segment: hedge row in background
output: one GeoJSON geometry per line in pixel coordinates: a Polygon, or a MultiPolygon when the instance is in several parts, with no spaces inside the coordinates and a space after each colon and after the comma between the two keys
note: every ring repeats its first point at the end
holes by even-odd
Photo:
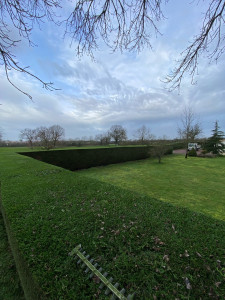
{"type": "Polygon", "coordinates": [[[135,160],[146,159],[149,155],[149,147],[118,147],[114,148],[106,148],[84,149],[62,150],[48,151],[26,152],[19,153],[45,162],[51,164],[67,169],[72,171],[92,167],[105,165],[118,163],[135,160]]]}

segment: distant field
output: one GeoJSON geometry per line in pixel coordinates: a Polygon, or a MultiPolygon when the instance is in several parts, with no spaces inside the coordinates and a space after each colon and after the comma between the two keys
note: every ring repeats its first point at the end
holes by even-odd
{"type": "Polygon", "coordinates": [[[161,165],[154,159],[143,160],[88,169],[80,171],[83,175],[106,182],[162,200],[179,206],[186,207],[194,211],[201,212],[221,220],[225,220],[225,195],[224,191],[225,165],[225,161],[224,157],[211,159],[197,158],[192,157],[185,159],[183,155],[171,155],[163,158],[161,165]]]}

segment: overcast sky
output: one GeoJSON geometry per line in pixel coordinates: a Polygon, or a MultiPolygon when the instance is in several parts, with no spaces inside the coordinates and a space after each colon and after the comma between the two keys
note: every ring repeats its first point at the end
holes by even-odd
{"type": "Polygon", "coordinates": [[[165,85],[162,81],[175,66],[175,59],[179,58],[180,52],[186,48],[194,35],[198,33],[200,26],[204,9],[202,2],[197,6],[198,1],[189,1],[171,0],[166,6],[164,12],[166,19],[158,25],[163,35],[153,39],[153,50],[146,49],[140,53],[112,53],[103,43],[95,53],[95,61],[85,56],[79,59],[75,54],[74,45],[70,46],[70,37],[63,39],[63,30],[50,23],[42,24],[42,30],[35,29],[32,36],[33,41],[39,46],[29,47],[27,41],[23,41],[16,51],[17,58],[21,65],[30,66],[30,70],[47,82],[54,82],[54,87],[62,89],[57,91],[47,91],[35,80],[18,73],[10,72],[11,80],[22,89],[32,95],[32,101],[9,84],[5,77],[4,70],[0,65],[0,120],[0,126],[5,140],[18,140],[20,131],[25,128],[35,128],[41,126],[61,125],[65,130],[67,139],[71,139],[94,136],[107,131],[111,125],[123,125],[127,130],[129,138],[133,138],[134,131],[143,125],[147,126],[155,136],[173,138],[177,137],[177,128],[179,124],[181,114],[185,106],[191,106],[202,126],[204,136],[210,136],[216,120],[223,131],[225,131],[225,60],[223,55],[218,63],[209,63],[207,59],[203,57],[199,60],[199,74],[196,78],[198,85],[191,85],[191,78],[187,76],[183,81],[180,92],[168,92],[165,85]]]}

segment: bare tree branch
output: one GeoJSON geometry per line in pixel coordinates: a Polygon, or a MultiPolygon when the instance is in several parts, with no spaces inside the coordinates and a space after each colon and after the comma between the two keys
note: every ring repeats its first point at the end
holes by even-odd
{"type": "Polygon", "coordinates": [[[72,39],[78,42],[78,46],[77,51],[78,55],[85,53],[93,55],[93,50],[98,47],[97,41],[100,36],[108,46],[114,51],[118,49],[122,50],[133,50],[140,51],[145,46],[152,48],[151,41],[150,42],[152,29],[156,34],[159,33],[156,23],[164,17],[161,8],[163,0],[135,0],[131,1],[123,0],[106,0],[102,1],[90,0],[81,0],[77,2],[74,10],[66,20],[66,33],[70,35],[72,39]]]}
{"type": "Polygon", "coordinates": [[[225,0],[211,0],[208,8],[205,14],[202,27],[199,35],[195,37],[193,42],[181,53],[182,58],[176,62],[178,65],[171,74],[167,76],[166,81],[170,85],[169,90],[179,89],[183,78],[186,73],[190,74],[192,84],[196,83],[195,82],[195,76],[198,72],[198,64],[199,58],[205,51],[210,61],[214,60],[217,61],[224,52],[225,48],[224,42],[225,40],[224,28],[225,20],[224,21],[225,13],[224,14],[225,6],[225,0]]]}
{"type": "Polygon", "coordinates": [[[45,17],[49,20],[54,21],[55,14],[53,9],[59,6],[59,2],[52,0],[38,0],[34,1],[28,0],[21,1],[13,0],[0,0],[0,65],[3,65],[5,72],[7,80],[19,91],[27,96],[32,100],[32,96],[15,85],[10,78],[10,71],[14,70],[28,75],[34,78],[42,83],[44,89],[50,90],[57,90],[51,82],[45,82],[37,76],[32,73],[28,71],[28,67],[22,67],[15,59],[15,55],[11,54],[14,49],[21,41],[20,39],[16,40],[11,37],[11,32],[10,27],[5,20],[12,22],[12,26],[17,30],[19,36],[28,40],[30,46],[34,45],[31,40],[30,36],[33,29],[34,23],[40,24],[45,17]]]}
{"type": "MultiPolygon", "coordinates": [[[[160,33],[158,29],[158,22],[164,18],[161,5],[169,0],[76,0],[74,8],[65,21],[60,23],[65,25],[65,34],[71,36],[71,42],[76,43],[77,55],[88,54],[93,56],[93,51],[98,48],[100,38],[114,51],[119,50],[140,51],[145,47],[152,48],[152,36],[160,33]]],[[[46,19],[58,24],[55,12],[57,8],[60,8],[60,3],[65,3],[61,0],[0,0],[0,65],[4,66],[6,76],[10,83],[21,92],[31,98],[29,94],[23,91],[13,83],[10,77],[10,71],[15,70],[21,72],[30,76],[41,82],[44,88],[51,90],[55,89],[51,82],[45,82],[37,76],[27,70],[27,67],[22,67],[16,60],[13,51],[21,41],[20,38],[25,38],[32,47],[33,44],[31,38],[31,34],[35,24],[39,25],[46,19]],[[13,39],[10,24],[17,31],[19,38],[13,39]]],[[[210,61],[219,59],[224,52],[225,48],[224,18],[225,4],[225,0],[209,0],[209,5],[204,15],[203,22],[199,35],[195,36],[193,40],[187,48],[181,53],[181,59],[177,61],[177,67],[167,77],[165,81],[170,85],[169,89],[179,89],[183,78],[187,72],[190,75],[193,83],[195,83],[195,76],[198,71],[198,62],[200,56],[206,53],[210,61]]]]}

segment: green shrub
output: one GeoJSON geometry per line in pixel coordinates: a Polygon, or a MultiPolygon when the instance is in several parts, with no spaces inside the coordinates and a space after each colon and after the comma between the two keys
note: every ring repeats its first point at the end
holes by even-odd
{"type": "Polygon", "coordinates": [[[173,148],[169,146],[165,153],[165,155],[173,154],[173,148]]]}
{"type": "Polygon", "coordinates": [[[197,157],[197,153],[195,149],[193,148],[188,152],[188,156],[190,156],[197,157]]]}

